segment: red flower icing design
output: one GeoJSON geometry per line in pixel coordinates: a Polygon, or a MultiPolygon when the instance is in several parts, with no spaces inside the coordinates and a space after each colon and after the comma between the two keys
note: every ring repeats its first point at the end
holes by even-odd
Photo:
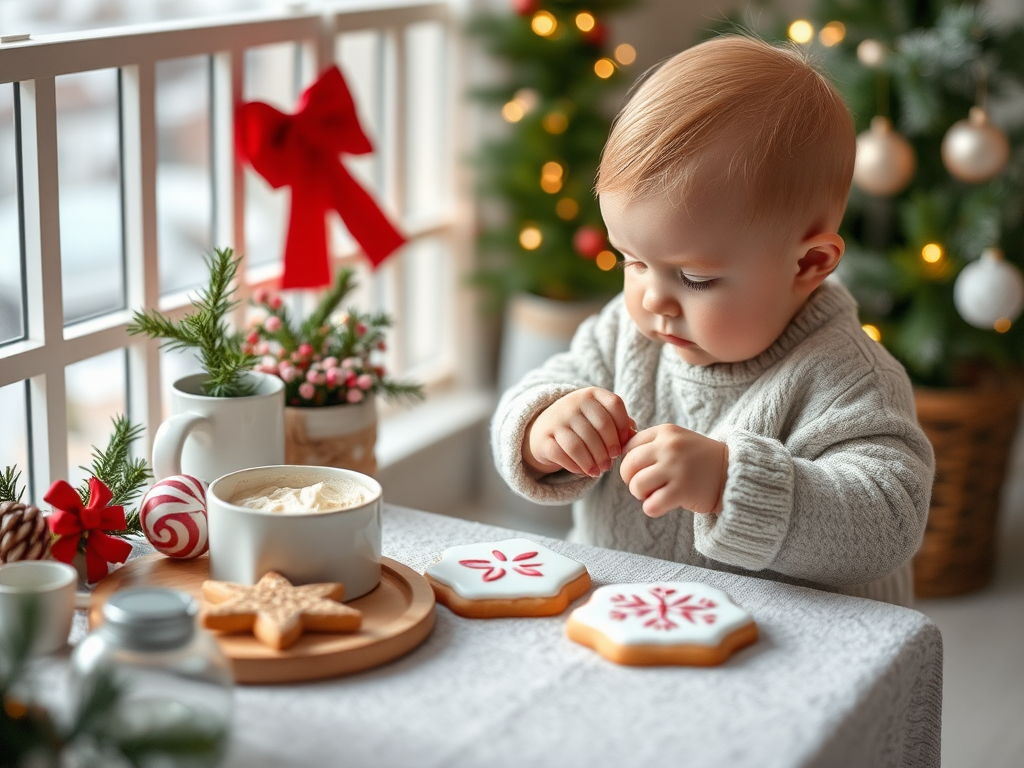
{"type": "Polygon", "coordinates": [[[532,551],[520,554],[514,557],[510,564],[506,555],[499,550],[495,549],[492,554],[496,562],[488,559],[467,559],[458,561],[460,565],[470,568],[484,570],[483,581],[488,582],[495,581],[506,575],[507,567],[524,576],[539,577],[544,575],[538,569],[542,567],[544,563],[527,563],[523,561],[538,557],[538,551],[532,551]]]}
{"type": "Polygon", "coordinates": [[[674,598],[677,590],[663,587],[653,587],[648,591],[653,598],[650,602],[639,594],[616,595],[611,598],[613,605],[610,616],[613,620],[623,621],[631,617],[644,620],[643,626],[659,630],[669,630],[679,626],[672,617],[681,618],[693,624],[701,623],[714,624],[718,615],[712,610],[718,607],[715,602],[706,598],[695,599],[692,594],[674,598]]]}

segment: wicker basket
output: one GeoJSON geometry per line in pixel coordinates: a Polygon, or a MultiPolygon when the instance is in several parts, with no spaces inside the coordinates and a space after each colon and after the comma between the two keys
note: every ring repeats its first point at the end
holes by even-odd
{"type": "Polygon", "coordinates": [[[936,451],[936,472],[927,527],[921,547],[913,562],[915,594],[920,598],[946,597],[970,592],[988,584],[994,573],[997,516],[1010,452],[1018,424],[1018,415],[1024,390],[1016,380],[973,388],[942,390],[917,389],[915,395],[918,419],[936,451]]]}

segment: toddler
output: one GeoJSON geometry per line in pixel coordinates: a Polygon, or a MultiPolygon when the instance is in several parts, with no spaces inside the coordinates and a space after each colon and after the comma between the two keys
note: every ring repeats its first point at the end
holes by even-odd
{"type": "Polygon", "coordinates": [[[911,384],[899,363],[861,330],[853,297],[829,276],[845,251],[838,233],[852,177],[856,139],[849,111],[831,84],[796,52],[735,35],[711,40],[676,55],[640,84],[614,123],[598,171],[597,191],[610,242],[623,255],[624,291],[578,329],[569,352],[555,356],[504,394],[492,422],[492,445],[499,471],[513,490],[538,503],[574,505],[573,540],[675,561],[908,605],[912,599],[910,561],[924,533],[934,469],[932,448],[917,423],[911,384]]]}

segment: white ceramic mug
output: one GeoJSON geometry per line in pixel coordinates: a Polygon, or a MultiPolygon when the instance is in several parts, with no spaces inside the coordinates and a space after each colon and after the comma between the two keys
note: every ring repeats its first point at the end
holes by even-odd
{"type": "Polygon", "coordinates": [[[171,416],[159,426],[154,439],[152,463],[156,480],[172,475],[187,474],[209,483],[221,475],[243,468],[283,463],[284,459],[284,384],[278,377],[262,373],[250,372],[243,375],[253,388],[254,394],[242,397],[211,397],[203,394],[202,386],[207,378],[204,373],[187,376],[175,381],[171,388],[169,402],[171,416]]]}
{"type": "Polygon", "coordinates": [[[329,467],[282,465],[245,469],[217,478],[211,485],[207,496],[210,573],[212,579],[254,585],[267,571],[277,571],[294,584],[340,582],[345,586],[345,601],[370,593],[380,582],[382,488],[372,477],[351,470],[329,467]],[[249,509],[230,503],[231,498],[270,485],[297,488],[340,478],[354,481],[369,491],[370,499],[358,505],[339,510],[302,513],[280,513],[249,509]]]}
{"type": "Polygon", "coordinates": [[[73,618],[78,577],[76,569],[65,563],[45,560],[37,561],[18,561],[0,565],[0,635],[8,636],[16,624],[24,619],[25,603],[35,598],[37,605],[37,629],[30,653],[36,655],[48,654],[61,649],[67,644],[73,618]]]}

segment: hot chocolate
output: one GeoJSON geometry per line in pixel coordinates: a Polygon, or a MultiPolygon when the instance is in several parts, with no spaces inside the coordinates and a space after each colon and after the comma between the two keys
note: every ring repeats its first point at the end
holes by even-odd
{"type": "Polygon", "coordinates": [[[261,511],[288,514],[300,514],[341,510],[362,505],[372,497],[371,492],[361,484],[346,478],[337,478],[304,486],[295,487],[273,484],[253,489],[240,490],[230,500],[230,504],[261,511]]]}

